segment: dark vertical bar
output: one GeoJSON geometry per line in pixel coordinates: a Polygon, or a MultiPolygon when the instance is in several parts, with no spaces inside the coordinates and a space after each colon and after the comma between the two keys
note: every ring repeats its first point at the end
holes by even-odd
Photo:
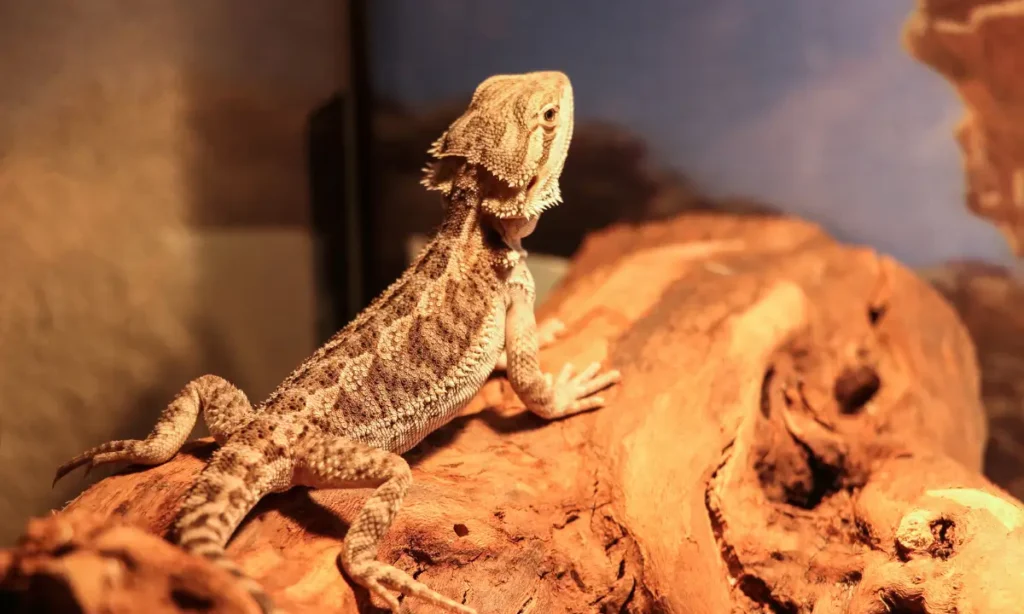
{"type": "Polygon", "coordinates": [[[316,252],[317,276],[320,293],[317,328],[319,342],[323,342],[354,317],[367,303],[368,263],[373,262],[372,243],[368,238],[374,219],[368,215],[370,211],[369,181],[372,134],[370,129],[371,99],[367,53],[367,10],[365,0],[339,0],[339,45],[344,46],[342,56],[346,64],[340,67],[346,78],[338,78],[346,86],[311,113],[307,126],[307,149],[314,243],[316,252]]]}
{"type": "Polygon", "coordinates": [[[346,209],[345,187],[348,182],[344,172],[346,155],[344,148],[344,109],[348,102],[344,94],[336,94],[312,112],[307,125],[307,155],[313,243],[315,250],[316,277],[318,291],[316,327],[317,343],[323,343],[343,324],[347,310],[347,281],[350,265],[343,247],[345,240],[346,209]]]}
{"type": "Polygon", "coordinates": [[[373,275],[374,250],[372,238],[375,225],[372,186],[372,85],[370,72],[368,0],[349,0],[350,69],[352,98],[348,110],[346,126],[348,156],[350,187],[346,195],[348,218],[347,254],[351,263],[348,290],[348,319],[354,317],[371,299],[374,286],[373,275]]]}

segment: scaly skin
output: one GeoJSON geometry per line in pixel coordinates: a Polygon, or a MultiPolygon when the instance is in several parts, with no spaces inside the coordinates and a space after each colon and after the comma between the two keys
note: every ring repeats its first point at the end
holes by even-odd
{"type": "Polygon", "coordinates": [[[188,493],[173,526],[177,543],[189,552],[212,559],[235,574],[268,613],[273,607],[264,591],[225,556],[225,545],[244,517],[263,496],[299,485],[321,488],[375,487],[348,531],[339,560],[348,575],[397,612],[399,603],[392,590],[462,613],[476,612],[426,587],[401,570],[375,560],[379,542],[391,524],[413,479],[402,454],[455,416],[495,369],[506,369],[511,385],[531,411],[551,420],[602,406],[605,401],[594,393],[618,381],[619,374],[594,364],[577,374],[569,364],[555,377],[539,369],[538,350],[561,332],[562,324],[553,320],[538,328],[534,318],[534,285],[519,241],[533,230],[541,211],[560,202],[558,180],[573,132],[573,97],[568,77],[557,71],[491,77],[478,87],[468,109],[430,149],[433,160],[422,183],[441,194],[447,215],[439,231],[400,279],[292,373],[265,402],[253,408],[241,390],[211,374],[190,382],[164,411],[147,439],[109,442],[88,451],[58,468],[56,480],[77,467],[120,461],[153,465],[169,461],[186,441],[201,411],[219,447],[188,493]]]}

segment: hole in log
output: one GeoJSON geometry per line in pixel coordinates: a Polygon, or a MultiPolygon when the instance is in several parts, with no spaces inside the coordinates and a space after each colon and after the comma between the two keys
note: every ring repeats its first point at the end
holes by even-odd
{"type": "Polygon", "coordinates": [[[760,435],[755,444],[752,467],[767,498],[772,501],[782,502],[804,509],[814,509],[828,495],[838,490],[842,468],[832,466],[820,459],[811,445],[792,433],[783,435],[787,428],[783,415],[788,413],[792,417],[792,399],[785,394],[779,394],[776,378],[780,375],[773,366],[766,369],[761,384],[759,407],[761,414],[769,422],[759,431],[760,435]],[[777,412],[772,412],[773,400],[784,405],[776,406],[777,412]]]}
{"type": "Polygon", "coordinates": [[[891,614],[928,614],[928,610],[925,607],[923,597],[915,595],[909,596],[893,591],[891,591],[883,595],[882,599],[888,607],[887,612],[891,614]]]}
{"type": "Polygon", "coordinates": [[[945,559],[952,555],[954,550],[954,536],[955,525],[953,521],[947,518],[940,518],[933,521],[930,525],[931,532],[934,538],[934,541],[929,551],[934,557],[938,558],[945,559]]]}
{"type": "Polygon", "coordinates": [[[797,444],[803,449],[806,455],[806,461],[811,474],[811,487],[809,491],[802,493],[792,493],[787,502],[794,506],[809,510],[815,509],[830,495],[839,491],[841,487],[842,468],[828,464],[818,457],[810,446],[803,442],[797,440],[797,444]]]}
{"type": "Polygon", "coordinates": [[[762,381],[760,396],[760,408],[762,415],[766,418],[770,418],[770,408],[769,389],[775,374],[774,367],[769,367],[765,372],[762,381]]]}
{"type": "Polygon", "coordinates": [[[738,584],[741,591],[750,598],[757,603],[766,606],[771,612],[781,614],[797,614],[798,610],[795,604],[776,599],[767,583],[762,579],[752,575],[745,574],[738,579],[738,584]]]}
{"type": "Polygon", "coordinates": [[[54,577],[37,574],[33,574],[28,581],[28,585],[24,590],[5,594],[0,593],[0,611],[7,612],[58,612],[70,614],[84,614],[84,610],[79,604],[73,590],[66,582],[54,577]],[[7,606],[11,603],[15,604],[9,610],[7,606]]]}
{"type": "Polygon", "coordinates": [[[59,545],[53,550],[52,554],[55,558],[59,558],[67,555],[74,552],[78,549],[74,543],[70,542],[66,542],[59,545]]]}
{"type": "Polygon", "coordinates": [[[458,537],[464,537],[469,534],[469,530],[466,525],[461,523],[456,523],[453,528],[454,532],[456,533],[458,537]]]}
{"type": "Polygon", "coordinates": [[[877,373],[873,368],[865,366],[844,369],[835,381],[833,394],[842,412],[846,414],[857,413],[873,398],[880,388],[881,382],[877,373]]]}
{"type": "Polygon", "coordinates": [[[871,325],[876,326],[885,314],[887,309],[885,305],[871,305],[868,310],[868,318],[871,325]]]}
{"type": "Polygon", "coordinates": [[[0,611],[5,612],[22,612],[27,610],[22,603],[21,596],[13,590],[0,590],[0,611]]]}
{"type": "Polygon", "coordinates": [[[177,607],[183,610],[188,610],[200,612],[212,610],[214,604],[214,600],[208,597],[202,595],[198,595],[188,590],[180,588],[173,588],[170,594],[171,599],[177,607]]]}

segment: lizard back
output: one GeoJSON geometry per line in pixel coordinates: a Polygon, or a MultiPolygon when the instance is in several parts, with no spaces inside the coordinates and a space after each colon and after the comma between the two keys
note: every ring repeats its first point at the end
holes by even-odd
{"type": "Polygon", "coordinates": [[[311,419],[319,428],[391,451],[404,452],[454,416],[491,373],[504,345],[505,277],[494,262],[502,250],[480,225],[475,207],[449,204],[450,211],[437,235],[398,280],[296,370],[281,385],[262,405],[265,412],[300,411],[311,413],[311,419]]]}

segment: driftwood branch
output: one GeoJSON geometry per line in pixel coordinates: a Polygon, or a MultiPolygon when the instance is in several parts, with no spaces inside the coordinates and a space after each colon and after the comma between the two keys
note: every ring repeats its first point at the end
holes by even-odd
{"type": "MultiPolygon", "coordinates": [[[[464,415],[409,454],[416,482],[379,556],[484,613],[695,612],[811,612],[815,614],[895,612],[1011,612],[1019,603],[1024,512],[1018,502],[982,478],[980,468],[986,434],[974,348],[954,311],[930,286],[887,257],[838,244],[811,225],[784,217],[707,215],[605,231],[586,240],[567,279],[541,311],[565,320],[569,334],[541,357],[549,369],[601,359],[622,370],[623,380],[603,410],[548,424],[525,412],[503,379],[495,378],[478,394],[464,415]]],[[[64,526],[65,541],[30,538],[4,555],[0,599],[23,607],[42,593],[65,595],[85,612],[133,612],[100,604],[130,603],[142,589],[163,597],[164,611],[189,611],[169,596],[175,576],[204,564],[141,532],[163,535],[185,490],[212,447],[202,444],[163,466],[113,476],[93,486],[55,517],[37,522],[35,534],[64,526]],[[116,550],[93,538],[93,518],[135,525],[142,530],[106,529],[121,537],[116,550]],[[102,585],[75,561],[88,555],[118,571],[102,585]]],[[[293,490],[263,501],[230,543],[229,553],[290,612],[370,611],[365,591],[350,588],[334,564],[343,537],[366,492],[293,490]]],[[[209,611],[242,612],[244,607],[211,571],[183,588],[193,602],[220,596],[209,611]]],[[[432,609],[408,602],[417,613],[432,609]]]]}
{"type": "Polygon", "coordinates": [[[1024,0],[918,0],[917,7],[904,26],[903,41],[911,55],[943,76],[953,85],[965,106],[965,114],[954,132],[962,153],[967,187],[966,204],[972,213],[997,225],[1017,256],[1024,256],[1024,74],[1019,67],[1024,53],[1024,0]]]}

